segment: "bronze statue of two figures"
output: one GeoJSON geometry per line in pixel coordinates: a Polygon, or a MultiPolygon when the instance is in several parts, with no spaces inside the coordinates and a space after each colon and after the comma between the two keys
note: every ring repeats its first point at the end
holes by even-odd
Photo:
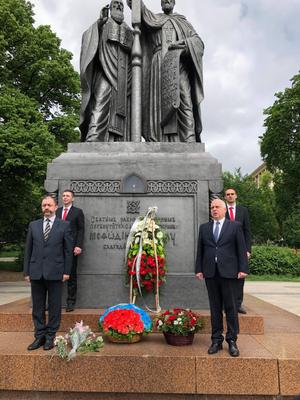
{"type": "Polygon", "coordinates": [[[202,59],[204,48],[203,42],[194,29],[184,16],[173,12],[175,0],[161,0],[162,13],[152,13],[141,0],[127,0],[127,4],[132,10],[132,29],[124,21],[124,3],[120,0],[112,0],[110,4],[102,9],[98,20],[83,34],[80,67],[82,98],[80,127],[82,141],[92,142],[125,141],[140,141],[142,135],[145,141],[166,142],[201,142],[201,133],[202,129],[200,103],[203,99],[202,59]],[[136,130],[136,124],[140,120],[140,124],[141,136],[136,130]]]}

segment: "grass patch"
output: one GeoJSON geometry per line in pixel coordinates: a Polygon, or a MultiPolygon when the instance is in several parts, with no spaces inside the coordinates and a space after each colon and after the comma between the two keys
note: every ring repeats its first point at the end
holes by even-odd
{"type": "Polygon", "coordinates": [[[7,271],[11,271],[18,272],[22,271],[21,267],[20,266],[17,262],[8,262],[0,261],[0,270],[7,271]]]}
{"type": "Polygon", "coordinates": [[[287,274],[288,275],[252,275],[250,274],[246,279],[249,281],[272,281],[291,282],[300,282],[300,276],[295,276],[287,274]]]}
{"type": "Polygon", "coordinates": [[[2,250],[4,251],[0,251],[0,258],[7,257],[18,257],[20,253],[19,251],[12,251],[2,250]]]}

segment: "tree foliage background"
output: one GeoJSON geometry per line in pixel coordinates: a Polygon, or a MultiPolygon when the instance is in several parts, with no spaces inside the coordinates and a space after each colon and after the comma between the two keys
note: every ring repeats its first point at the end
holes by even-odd
{"type": "Polygon", "coordinates": [[[23,238],[25,228],[30,220],[38,214],[47,164],[64,150],[68,142],[79,141],[79,136],[75,129],[78,125],[80,84],[78,74],[71,65],[72,54],[60,47],[60,40],[51,30],[49,26],[35,27],[33,7],[29,1],[21,0],[0,0],[0,194],[0,240],[20,242],[23,238]]]}
{"type": "Polygon", "coordinates": [[[277,216],[284,236],[290,244],[296,245],[296,243],[300,244],[299,240],[300,191],[300,72],[291,79],[291,87],[285,89],[285,91],[276,94],[276,100],[272,106],[265,110],[266,117],[265,122],[266,131],[261,138],[261,154],[266,163],[269,170],[273,173],[275,186],[274,186],[277,208],[277,216]]]}
{"type": "Polygon", "coordinates": [[[277,240],[279,236],[279,226],[276,217],[276,207],[274,191],[270,188],[271,174],[264,174],[261,185],[258,189],[252,177],[246,175],[243,177],[239,168],[235,173],[226,172],[223,174],[224,186],[224,191],[228,188],[232,188],[236,190],[238,197],[237,202],[247,207],[249,212],[252,240],[257,243],[260,243],[277,240]]]}

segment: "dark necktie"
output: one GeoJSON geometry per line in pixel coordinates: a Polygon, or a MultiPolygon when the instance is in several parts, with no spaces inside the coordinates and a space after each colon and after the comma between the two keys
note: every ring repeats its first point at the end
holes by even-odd
{"type": "Polygon", "coordinates": [[[218,220],[215,225],[214,233],[213,233],[215,241],[216,243],[218,240],[220,227],[220,223],[218,220]]]}
{"type": "Polygon", "coordinates": [[[49,219],[46,219],[46,224],[44,234],[44,240],[46,241],[48,238],[51,230],[50,221],[49,219]]]}

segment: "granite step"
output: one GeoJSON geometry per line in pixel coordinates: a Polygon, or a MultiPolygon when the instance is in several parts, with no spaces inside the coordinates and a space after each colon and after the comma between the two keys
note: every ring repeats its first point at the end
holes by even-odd
{"type": "Polygon", "coordinates": [[[260,395],[279,395],[279,371],[277,358],[251,335],[239,335],[239,345],[241,353],[240,358],[231,358],[228,352],[227,345],[218,354],[210,356],[206,353],[210,343],[210,336],[206,334],[196,335],[193,346],[174,347],[166,344],[163,335],[155,333],[145,338],[139,343],[127,345],[113,344],[106,341],[104,348],[98,353],[91,353],[80,356],[68,363],[56,356],[54,350],[46,353],[42,348],[32,352],[26,350],[27,345],[32,341],[32,332],[1,332],[0,337],[0,390],[6,390],[59,392],[136,393],[169,394],[260,395]]]}
{"type": "MultiPolygon", "coordinates": [[[[237,358],[230,357],[226,343],[223,350],[214,355],[207,355],[207,349],[210,344],[210,333],[196,334],[193,346],[174,347],[166,344],[162,335],[156,332],[146,337],[139,343],[127,345],[113,344],[106,341],[103,349],[98,353],[91,353],[81,356],[68,363],[58,358],[53,350],[47,352],[41,349],[29,353],[26,349],[33,339],[29,299],[1,307],[0,354],[0,399],[27,400],[66,400],[70,399],[83,400],[197,400],[275,400],[290,399],[300,394],[300,318],[255,298],[247,295],[248,312],[257,312],[265,323],[265,334],[240,334],[238,341],[241,355],[237,358]]],[[[91,318],[91,327],[97,320],[100,310],[77,310],[76,312],[63,315],[62,332],[66,332],[74,320],[81,316],[87,323],[87,317],[91,318]]],[[[249,315],[239,318],[242,322],[249,315]]]]}
{"type": "MultiPolygon", "coordinates": [[[[13,332],[32,331],[33,327],[31,315],[31,305],[30,300],[28,298],[0,306],[0,332],[13,332]]],[[[97,330],[99,317],[105,311],[100,309],[77,309],[73,312],[67,313],[63,309],[60,329],[63,331],[67,331],[77,322],[83,320],[85,324],[90,326],[92,330],[97,330]]],[[[241,334],[254,334],[259,335],[264,333],[264,322],[263,317],[259,315],[249,308],[247,308],[247,315],[239,315],[240,331],[241,334]]],[[[210,314],[208,310],[194,310],[202,316],[203,320],[203,329],[199,332],[202,334],[206,334],[211,331],[210,318],[210,314]]],[[[226,323],[224,319],[224,326],[226,323]]]]}

